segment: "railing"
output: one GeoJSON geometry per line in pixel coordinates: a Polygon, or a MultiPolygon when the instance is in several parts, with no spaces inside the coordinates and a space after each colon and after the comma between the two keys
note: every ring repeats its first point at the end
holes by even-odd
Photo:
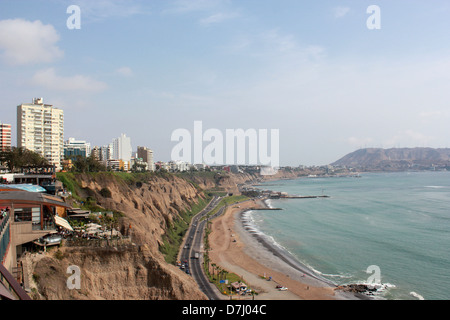
{"type": "Polygon", "coordinates": [[[5,217],[1,216],[0,217],[0,234],[2,234],[3,230],[7,224],[9,220],[10,214],[7,212],[5,217]]]}
{"type": "Polygon", "coordinates": [[[14,217],[14,221],[17,223],[24,222],[28,223],[32,223],[32,229],[33,231],[42,230],[52,230],[56,229],[56,227],[52,219],[46,218],[41,222],[39,216],[39,220],[35,219],[34,221],[33,218],[38,218],[35,216],[33,217],[32,213],[25,213],[19,212],[21,213],[15,213],[14,217]]]}
{"type": "Polygon", "coordinates": [[[9,224],[8,224],[10,216],[8,212],[5,217],[0,218],[0,264],[2,263],[7,252],[9,246],[10,240],[10,231],[9,224]]]}
{"type": "Polygon", "coordinates": [[[31,300],[31,299],[26,292],[15,279],[4,266],[0,263],[0,281],[3,285],[6,288],[10,291],[12,295],[21,300],[31,300]]]}

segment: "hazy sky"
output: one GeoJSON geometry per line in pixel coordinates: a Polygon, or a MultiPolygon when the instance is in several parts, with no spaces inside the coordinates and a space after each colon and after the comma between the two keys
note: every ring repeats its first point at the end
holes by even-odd
{"type": "Polygon", "coordinates": [[[193,131],[194,121],[203,121],[203,129],[280,129],[280,165],[327,164],[361,147],[450,147],[450,1],[388,0],[384,1],[292,0],[196,0],[163,1],[159,0],[127,1],[123,0],[77,1],[1,0],[0,5],[0,70],[1,122],[13,124],[13,145],[16,138],[16,105],[31,102],[34,97],[44,97],[45,102],[65,110],[65,136],[89,141],[93,145],[105,145],[124,132],[131,138],[133,149],[140,145],[153,148],[156,160],[168,161],[175,142],[170,141],[172,132],[180,127],[193,131]],[[381,10],[381,30],[369,30],[365,22],[371,15],[366,12],[369,5],[378,5],[381,10]],[[81,11],[81,30],[67,28],[69,5],[78,5],[81,11]]]}

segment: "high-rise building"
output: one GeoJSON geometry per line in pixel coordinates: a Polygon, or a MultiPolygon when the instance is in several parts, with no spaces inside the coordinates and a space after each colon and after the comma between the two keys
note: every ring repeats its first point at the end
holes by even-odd
{"type": "Polygon", "coordinates": [[[89,157],[91,152],[91,145],[85,141],[77,140],[73,138],[68,138],[70,139],[66,141],[64,145],[64,156],[68,158],[77,157],[75,156],[89,157]]]}
{"type": "Polygon", "coordinates": [[[91,151],[91,157],[92,157],[98,161],[102,160],[100,154],[100,148],[98,146],[94,146],[91,151]]]}
{"type": "Polygon", "coordinates": [[[104,161],[105,163],[105,161],[113,159],[113,143],[111,143],[107,145],[101,147],[99,152],[100,156],[99,160],[104,161]]]}
{"type": "Polygon", "coordinates": [[[64,154],[64,115],[63,110],[54,107],[43,102],[43,98],[35,98],[31,104],[22,104],[17,107],[17,146],[36,152],[48,160],[50,164],[55,165],[57,170],[61,169],[61,164],[64,154]]]}
{"type": "Polygon", "coordinates": [[[9,124],[2,124],[0,121],[0,151],[7,151],[11,150],[11,125],[9,124]]]}
{"type": "Polygon", "coordinates": [[[153,151],[150,149],[146,147],[138,147],[137,150],[137,158],[141,158],[142,160],[148,164],[148,170],[151,171],[155,171],[155,166],[153,158],[153,151]]]}
{"type": "Polygon", "coordinates": [[[131,139],[124,134],[120,134],[122,135],[120,137],[113,140],[113,159],[117,160],[121,160],[125,162],[130,162],[132,153],[131,139]]]}

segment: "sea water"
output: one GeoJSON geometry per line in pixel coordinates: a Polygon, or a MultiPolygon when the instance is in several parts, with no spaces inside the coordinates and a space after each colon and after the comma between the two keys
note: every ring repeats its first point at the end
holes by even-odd
{"type": "Polygon", "coordinates": [[[381,283],[386,290],[380,290],[378,297],[385,299],[450,299],[450,172],[406,172],[402,173],[362,173],[360,178],[352,177],[328,178],[306,178],[269,182],[260,188],[286,192],[292,195],[328,195],[330,198],[296,199],[277,199],[269,200],[270,206],[282,208],[282,211],[252,211],[246,214],[255,226],[253,232],[261,232],[272,238],[275,243],[288,251],[298,260],[320,275],[339,285],[359,283],[381,283]],[[373,265],[379,270],[379,275],[374,273],[373,265]],[[373,282],[375,276],[380,277],[373,282]]]}

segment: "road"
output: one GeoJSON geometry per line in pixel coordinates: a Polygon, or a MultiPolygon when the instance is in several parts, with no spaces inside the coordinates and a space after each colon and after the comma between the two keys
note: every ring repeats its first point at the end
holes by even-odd
{"type": "MultiPolygon", "coordinates": [[[[220,300],[221,298],[217,288],[212,284],[209,281],[203,271],[202,265],[203,259],[203,237],[207,221],[206,219],[199,221],[216,207],[222,198],[220,197],[214,197],[209,204],[209,205],[193,218],[190,226],[188,230],[184,245],[181,251],[180,258],[181,262],[188,261],[188,270],[198,284],[200,289],[205,293],[210,300],[220,300]],[[198,253],[199,257],[197,260],[194,253],[198,253]]],[[[225,207],[223,207],[213,216],[216,217],[223,213],[225,207]]]]}

